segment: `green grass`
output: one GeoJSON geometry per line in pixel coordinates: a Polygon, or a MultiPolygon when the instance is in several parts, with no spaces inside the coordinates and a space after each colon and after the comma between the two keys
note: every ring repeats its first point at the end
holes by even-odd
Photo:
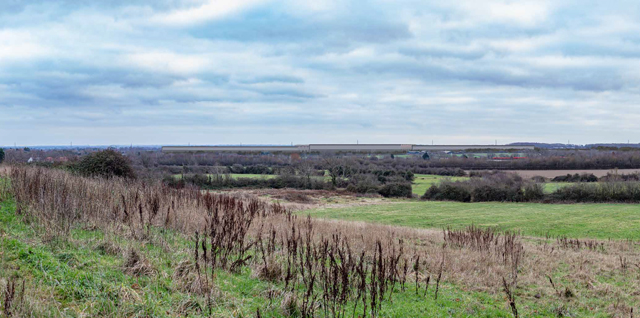
{"type": "MultiPolygon", "coordinates": [[[[191,258],[193,243],[191,238],[168,231],[152,230],[150,239],[136,240],[114,234],[108,234],[93,226],[76,224],[66,236],[51,237],[33,222],[15,213],[15,203],[11,200],[0,201],[0,283],[10,277],[25,278],[27,295],[23,303],[18,304],[29,316],[44,317],[207,317],[205,297],[182,291],[173,279],[174,269],[179,261],[191,258]],[[124,256],[120,253],[107,253],[98,247],[105,242],[110,242],[124,250],[134,248],[149,260],[156,272],[152,275],[136,277],[123,272],[124,256]]],[[[449,283],[442,283],[437,301],[433,299],[433,284],[426,297],[415,294],[410,282],[405,292],[396,287],[392,301],[385,301],[379,317],[512,317],[501,291],[491,294],[464,289],[449,283]]],[[[254,277],[248,267],[237,274],[216,270],[215,284],[220,292],[214,299],[213,317],[254,317],[256,308],[260,308],[263,317],[283,317],[280,305],[283,296],[277,296],[272,300],[265,298],[269,290],[282,290],[282,284],[265,282],[254,277]]],[[[553,304],[545,300],[538,300],[531,296],[536,290],[530,286],[523,286],[517,291],[519,309],[522,317],[554,317],[553,304]]],[[[599,310],[595,313],[586,310],[587,305],[571,311],[574,317],[605,317],[603,303],[597,299],[587,299],[588,305],[599,310]]],[[[596,277],[611,283],[622,284],[619,276],[596,277]]],[[[411,203],[426,203],[409,201],[390,205],[399,207],[411,203]]],[[[550,273],[555,278],[566,273],[550,273]]],[[[352,303],[346,313],[350,316],[352,303]]],[[[322,318],[322,309],[316,315],[322,318]]]]}
{"type": "MultiPolygon", "coordinates": [[[[180,235],[169,233],[161,234],[157,232],[152,242],[138,242],[115,236],[109,236],[108,240],[123,250],[135,248],[148,259],[157,271],[155,275],[138,277],[127,275],[123,270],[124,257],[120,254],[107,254],[98,247],[105,239],[105,234],[100,230],[75,227],[66,238],[43,238],[43,233],[14,214],[15,208],[14,202],[7,201],[0,203],[0,233],[4,234],[0,240],[0,278],[16,277],[25,278],[27,294],[26,310],[34,312],[38,316],[74,317],[79,316],[106,317],[160,317],[189,315],[197,317],[204,316],[200,311],[206,304],[204,297],[181,292],[172,279],[173,271],[179,260],[191,258],[190,241],[180,235]],[[160,245],[160,237],[167,242],[160,245]]],[[[214,308],[213,313],[221,317],[234,317],[255,312],[255,308],[261,307],[267,315],[277,315],[276,309],[263,308],[263,304],[268,301],[261,293],[270,288],[270,284],[251,277],[247,268],[242,274],[217,273],[216,284],[225,297],[217,300],[223,304],[214,308]]]]}
{"type": "Polygon", "coordinates": [[[548,234],[554,236],[566,236],[578,238],[623,239],[640,239],[640,205],[630,204],[556,204],[528,203],[469,203],[430,201],[405,201],[396,203],[340,208],[332,208],[309,210],[300,213],[309,213],[315,217],[367,221],[385,224],[425,228],[461,227],[472,224],[489,227],[497,227],[502,230],[516,230],[530,236],[544,236],[548,234]]]}
{"type": "MultiPolygon", "coordinates": [[[[25,301],[20,304],[22,310],[30,312],[36,316],[63,317],[91,316],[96,317],[173,317],[180,316],[201,317],[207,315],[201,311],[206,307],[206,298],[180,291],[173,279],[174,268],[179,261],[191,257],[192,242],[181,235],[156,231],[150,241],[138,241],[106,234],[95,228],[85,229],[76,226],[66,238],[43,239],[44,233],[15,214],[15,204],[11,201],[3,201],[0,206],[0,278],[17,277],[25,279],[26,293],[25,301]],[[135,277],[125,274],[123,267],[124,257],[120,254],[108,254],[96,247],[106,240],[124,249],[135,248],[150,261],[158,273],[148,276],[135,277]]],[[[435,316],[467,317],[471,314],[478,317],[510,317],[509,312],[500,296],[465,291],[445,282],[441,287],[438,301],[433,301],[433,287],[427,297],[415,295],[411,288],[404,292],[396,288],[393,303],[385,302],[380,316],[389,317],[417,317],[428,311],[435,316]]],[[[220,291],[221,298],[214,299],[213,317],[252,317],[257,307],[264,317],[282,317],[280,295],[271,301],[266,298],[267,290],[283,288],[278,284],[262,281],[252,276],[250,268],[244,268],[241,273],[235,274],[217,270],[215,284],[220,291]]]]}
{"type": "Polygon", "coordinates": [[[449,179],[453,181],[461,181],[468,180],[468,177],[450,177],[435,175],[415,174],[412,189],[413,194],[420,196],[424,195],[427,189],[443,180],[449,179]]]}

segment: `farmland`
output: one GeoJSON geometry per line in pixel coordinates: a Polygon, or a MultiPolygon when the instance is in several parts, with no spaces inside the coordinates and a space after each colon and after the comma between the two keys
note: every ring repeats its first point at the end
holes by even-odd
{"type": "Polygon", "coordinates": [[[441,229],[449,226],[459,228],[473,224],[484,227],[495,227],[501,230],[519,231],[526,235],[544,237],[548,235],[553,237],[566,236],[574,238],[625,239],[640,240],[640,206],[632,204],[552,204],[530,203],[469,203],[425,201],[419,202],[406,200],[382,205],[316,209],[304,212],[316,217],[355,221],[375,222],[389,225],[441,229]]]}

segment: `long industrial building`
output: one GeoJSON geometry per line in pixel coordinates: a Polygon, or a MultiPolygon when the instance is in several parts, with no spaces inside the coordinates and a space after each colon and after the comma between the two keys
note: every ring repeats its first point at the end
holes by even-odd
{"type": "Polygon", "coordinates": [[[308,152],[399,152],[418,151],[422,152],[427,151],[457,151],[475,149],[485,149],[508,150],[514,149],[519,150],[533,150],[535,146],[495,145],[425,145],[403,144],[310,144],[308,145],[276,146],[181,146],[163,146],[162,151],[167,153],[188,152],[283,152],[291,153],[308,152]]]}

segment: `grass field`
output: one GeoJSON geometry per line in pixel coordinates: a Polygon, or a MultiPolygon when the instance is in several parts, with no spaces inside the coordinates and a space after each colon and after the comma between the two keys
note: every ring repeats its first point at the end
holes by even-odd
{"type": "MultiPolygon", "coordinates": [[[[237,274],[217,270],[212,312],[209,316],[206,298],[202,295],[185,290],[184,282],[174,278],[177,260],[191,258],[193,243],[190,239],[172,232],[157,232],[147,241],[139,242],[105,233],[95,228],[74,228],[66,239],[46,239],[38,229],[24,222],[23,218],[15,215],[15,204],[10,201],[0,203],[0,271],[0,285],[7,284],[1,280],[19,276],[17,291],[20,298],[21,279],[25,279],[25,292],[21,302],[14,301],[13,310],[19,316],[76,317],[81,316],[104,317],[253,317],[258,307],[263,317],[284,317],[280,304],[282,296],[277,294],[273,300],[267,297],[271,291],[283,288],[279,283],[266,282],[255,277],[247,267],[237,274]],[[148,260],[153,272],[148,275],[130,275],[124,271],[125,254],[128,249],[135,249],[148,260]]],[[[427,297],[415,294],[411,288],[404,292],[396,290],[392,304],[382,306],[381,317],[417,317],[427,312],[440,317],[511,317],[501,297],[479,292],[465,291],[445,282],[441,287],[438,301],[433,300],[433,288],[427,297]]],[[[542,317],[545,309],[539,308],[542,317]]]]}
{"type": "MultiPolygon", "coordinates": [[[[15,276],[25,279],[25,300],[20,310],[33,316],[62,317],[88,316],[95,317],[153,317],[182,316],[186,314],[202,313],[205,303],[204,297],[182,289],[181,282],[173,278],[178,259],[188,259],[191,253],[191,241],[183,236],[168,232],[155,234],[151,242],[144,243],[113,235],[107,235],[98,229],[77,227],[72,230],[67,238],[47,238],[44,232],[15,215],[15,206],[13,202],[6,201],[0,204],[0,250],[0,280],[15,276]],[[125,253],[130,249],[135,249],[148,260],[154,274],[148,275],[131,275],[125,272],[125,253]]],[[[231,274],[221,270],[217,275],[218,292],[225,297],[217,300],[226,305],[212,308],[214,316],[225,317],[254,312],[260,306],[266,314],[276,314],[277,310],[261,307],[268,300],[259,293],[270,288],[270,284],[251,277],[248,271],[238,274],[231,274]]]]}
{"type": "Polygon", "coordinates": [[[501,230],[517,230],[526,235],[537,236],[565,236],[578,238],[623,239],[640,239],[640,205],[624,204],[566,204],[516,203],[469,203],[425,201],[404,201],[402,202],[376,205],[340,208],[318,209],[303,212],[316,217],[376,222],[385,224],[425,228],[461,227],[472,224],[483,226],[497,227],[501,230]]]}
{"type": "MultiPolygon", "coordinates": [[[[37,214],[29,208],[18,213],[13,198],[0,186],[0,301],[10,294],[10,317],[257,317],[301,317],[296,312],[301,303],[294,300],[293,313],[288,313],[285,303],[291,293],[285,290],[283,272],[273,280],[260,275],[261,261],[254,261],[235,270],[218,267],[209,275],[195,264],[207,264],[207,256],[194,256],[194,237],[191,229],[166,227],[193,219],[186,212],[193,211],[194,205],[177,206],[172,214],[178,217],[146,226],[141,211],[139,224],[134,218],[115,224],[76,219],[65,232],[44,221],[51,213],[37,214]],[[16,294],[11,293],[10,281],[16,284],[16,294]]],[[[422,288],[416,292],[410,279],[406,291],[396,284],[392,294],[386,296],[378,317],[512,317],[502,287],[513,266],[518,273],[518,284],[512,284],[521,317],[628,317],[629,309],[639,307],[637,272],[631,267],[640,261],[635,242],[602,241],[602,248],[595,250],[561,247],[560,243],[541,244],[542,240],[522,240],[522,264],[505,262],[497,240],[486,249],[472,248],[461,243],[446,243],[439,231],[418,231],[358,223],[309,220],[309,227],[321,235],[348,235],[347,247],[364,250],[376,240],[382,250],[381,238],[406,240],[405,271],[412,255],[423,255],[422,288]],[[437,300],[434,286],[438,265],[444,273],[437,300]],[[553,278],[559,289],[545,281],[546,274],[553,278]],[[431,277],[431,289],[423,289],[431,277]]],[[[635,238],[639,220],[638,206],[610,205],[472,204],[397,200],[381,205],[313,211],[315,215],[422,227],[461,226],[465,224],[496,225],[503,229],[520,228],[527,234],[535,233],[544,224],[555,224],[556,228],[579,236],[594,229],[596,237],[635,238]]],[[[262,232],[262,225],[273,229],[273,238],[282,236],[297,219],[275,214],[253,230],[262,232]]],[[[319,307],[313,317],[347,317],[363,308],[351,297],[345,304],[345,315],[333,315],[319,307]]],[[[95,190],[109,195],[117,182],[91,180],[95,190]]],[[[86,184],[81,187],[66,187],[63,194],[71,193],[82,198],[86,184]]],[[[245,256],[257,260],[260,253],[254,248],[247,248],[245,256]]],[[[129,197],[139,189],[127,184],[119,184],[127,189],[129,197]]],[[[14,181],[16,191],[28,183],[14,181]]],[[[284,260],[286,251],[271,255],[284,260]]],[[[48,181],[64,172],[53,171],[48,181]]],[[[304,287],[294,285],[300,297],[304,287]]],[[[117,203],[118,196],[113,196],[111,204],[117,203]]],[[[336,283],[330,278],[325,285],[336,283]]],[[[93,211],[91,205],[81,206],[93,211]]],[[[323,266],[313,268],[317,273],[323,266]]],[[[276,245],[285,243],[275,239],[276,245]]]]}

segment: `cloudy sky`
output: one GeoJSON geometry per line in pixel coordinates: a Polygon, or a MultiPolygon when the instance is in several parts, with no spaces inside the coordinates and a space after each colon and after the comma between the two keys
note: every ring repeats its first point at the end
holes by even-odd
{"type": "Polygon", "coordinates": [[[461,144],[527,141],[584,143],[599,142],[640,142],[640,1],[558,0],[353,1],[345,0],[283,1],[257,0],[124,0],[94,1],[72,0],[4,0],[0,2],[0,145],[135,144],[226,144],[351,143],[356,142],[461,144]]]}

